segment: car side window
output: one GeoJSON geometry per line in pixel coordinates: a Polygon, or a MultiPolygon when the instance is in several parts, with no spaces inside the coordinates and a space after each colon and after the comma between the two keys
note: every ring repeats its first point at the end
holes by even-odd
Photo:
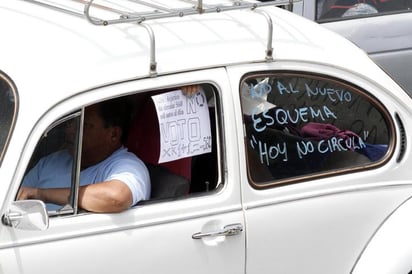
{"type": "Polygon", "coordinates": [[[0,164],[2,161],[3,157],[15,120],[16,116],[17,100],[16,90],[10,78],[0,71],[0,164]]]}
{"type": "MultiPolygon", "coordinates": [[[[134,154],[138,160],[137,165],[141,165],[136,171],[145,173],[142,166],[147,167],[150,187],[141,186],[145,189],[143,197],[138,197],[137,205],[149,202],[167,201],[183,198],[195,193],[204,193],[216,189],[221,180],[219,174],[216,106],[217,101],[215,89],[209,84],[189,86],[190,93],[185,87],[179,87],[139,93],[96,103],[96,105],[106,104],[112,101],[125,101],[129,109],[127,126],[122,131],[121,147],[127,150],[127,158],[134,154]]],[[[79,196],[79,187],[91,183],[99,183],[106,178],[99,174],[93,177],[103,178],[95,182],[85,182],[84,178],[90,169],[94,169],[99,163],[95,165],[84,167],[88,147],[95,149],[95,143],[99,143],[103,135],[89,135],[95,130],[90,118],[87,113],[95,104],[59,119],[46,130],[39,141],[28,167],[22,183],[23,187],[48,189],[53,188],[59,188],[70,189],[70,194],[65,202],[56,203],[45,201],[50,216],[66,214],[74,214],[83,210],[77,203],[79,196]],[[93,136],[93,140],[89,140],[89,136],[93,136]],[[81,147],[83,153],[78,153],[81,147]],[[78,140],[82,140],[81,146],[78,140]]],[[[106,117],[104,121],[115,121],[115,117],[106,117]]],[[[146,175],[143,174],[137,181],[144,181],[146,175]]],[[[101,168],[102,172],[106,172],[108,168],[101,168]]],[[[105,134],[103,129],[99,134],[105,134]]]]}
{"type": "Polygon", "coordinates": [[[80,123],[81,111],[64,117],[58,120],[49,127],[43,134],[36,147],[26,171],[22,184],[23,187],[44,188],[66,188],[71,189],[71,194],[66,204],[60,204],[50,203],[46,201],[46,205],[49,215],[58,215],[60,210],[65,207],[65,213],[74,213],[72,201],[75,181],[77,152],[78,146],[78,140],[80,133],[80,123]]]}
{"type": "Polygon", "coordinates": [[[243,112],[245,135],[245,145],[247,149],[248,171],[250,182],[256,187],[263,187],[299,181],[310,176],[314,177],[332,175],[373,166],[383,162],[390,152],[394,142],[394,127],[385,108],[373,97],[361,89],[346,82],[320,75],[284,72],[284,73],[265,73],[245,76],[241,84],[241,101],[243,112]]]}
{"type": "Polygon", "coordinates": [[[368,16],[372,15],[372,16],[391,13],[408,12],[412,9],[412,2],[403,0],[369,0],[365,1],[349,0],[316,0],[317,10],[316,20],[331,19],[337,19],[352,18],[368,16]]]}

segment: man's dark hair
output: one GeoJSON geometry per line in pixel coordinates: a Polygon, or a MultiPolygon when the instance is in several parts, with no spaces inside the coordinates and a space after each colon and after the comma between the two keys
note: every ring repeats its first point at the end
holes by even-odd
{"type": "Polygon", "coordinates": [[[130,103],[126,97],[121,97],[101,102],[97,105],[99,105],[99,116],[103,119],[105,127],[116,126],[120,127],[122,130],[122,134],[121,141],[124,142],[127,137],[131,119],[132,115],[132,108],[130,103]]]}

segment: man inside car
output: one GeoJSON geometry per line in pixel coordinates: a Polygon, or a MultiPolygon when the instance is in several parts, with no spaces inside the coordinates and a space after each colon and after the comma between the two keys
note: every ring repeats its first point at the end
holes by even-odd
{"type": "MultiPolygon", "coordinates": [[[[127,150],[123,145],[127,132],[131,115],[129,106],[124,98],[105,101],[85,108],[81,162],[80,183],[78,205],[82,209],[93,212],[120,212],[127,209],[142,200],[150,199],[150,179],[148,171],[144,163],[135,155],[127,150]]],[[[71,149],[66,148],[53,153],[41,159],[25,177],[22,186],[18,192],[17,199],[38,199],[47,203],[47,210],[56,210],[69,203],[69,198],[71,194],[71,188],[73,159],[71,149]]],[[[66,140],[75,140],[75,130],[73,126],[69,126],[66,130],[66,140]]]]}

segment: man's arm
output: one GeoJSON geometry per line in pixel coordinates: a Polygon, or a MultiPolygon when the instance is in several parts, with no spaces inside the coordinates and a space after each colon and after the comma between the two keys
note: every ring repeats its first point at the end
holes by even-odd
{"type": "Polygon", "coordinates": [[[79,207],[89,211],[96,212],[106,212],[111,213],[120,212],[127,209],[131,206],[133,198],[132,197],[132,192],[126,184],[119,180],[111,180],[109,181],[103,182],[80,187],[79,192],[79,207]]]}
{"type": "MultiPolygon", "coordinates": [[[[120,212],[129,208],[132,203],[132,194],[128,186],[120,180],[112,180],[105,182],[87,185],[79,188],[79,193],[78,206],[86,210],[94,212],[106,212],[111,213],[120,212]]],[[[18,194],[17,199],[21,200],[24,199],[38,199],[47,202],[63,205],[68,203],[70,193],[70,189],[66,188],[53,188],[45,189],[26,187],[21,187],[18,194]]]]}

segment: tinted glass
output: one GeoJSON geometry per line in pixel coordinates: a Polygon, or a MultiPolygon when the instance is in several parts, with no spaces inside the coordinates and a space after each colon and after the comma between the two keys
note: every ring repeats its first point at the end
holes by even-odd
{"type": "Polygon", "coordinates": [[[2,161],[5,150],[11,131],[12,127],[14,123],[16,112],[16,105],[17,99],[15,91],[12,85],[11,80],[7,77],[0,71],[0,162],[2,161]]]}
{"type": "Polygon", "coordinates": [[[376,164],[383,160],[390,147],[393,133],[386,110],[371,96],[356,87],[340,81],[319,76],[287,73],[272,74],[249,76],[242,82],[241,96],[245,130],[249,176],[252,182],[256,184],[279,183],[301,178],[311,175],[326,174],[332,170],[334,174],[376,164]]]}
{"type": "Polygon", "coordinates": [[[412,7],[412,1],[408,0],[368,0],[364,1],[350,0],[317,0],[317,17],[316,15],[317,20],[328,19],[332,19],[354,17],[358,17],[374,15],[378,15],[387,13],[400,12],[410,11],[412,7]]]}
{"type": "MultiPolygon", "coordinates": [[[[71,188],[75,173],[74,165],[76,157],[78,135],[80,118],[79,114],[74,114],[57,121],[45,132],[40,140],[32,157],[21,186],[29,187],[52,188],[71,188]]],[[[49,215],[57,214],[63,205],[48,203],[46,204],[49,215]]],[[[67,203],[70,205],[72,201],[68,200],[67,203]]]]}

